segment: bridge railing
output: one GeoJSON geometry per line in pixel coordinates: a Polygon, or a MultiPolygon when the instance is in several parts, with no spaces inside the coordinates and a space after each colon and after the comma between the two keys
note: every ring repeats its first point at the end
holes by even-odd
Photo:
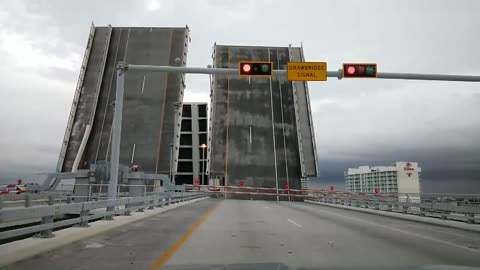
{"type": "Polygon", "coordinates": [[[74,225],[81,227],[87,227],[90,221],[104,218],[111,219],[116,215],[129,215],[133,211],[142,211],[153,208],[202,197],[206,195],[202,193],[161,192],[157,193],[151,193],[146,196],[138,197],[123,197],[111,200],[104,200],[73,203],[53,204],[52,200],[49,205],[36,206],[25,208],[9,208],[0,210],[0,224],[5,223],[12,223],[35,219],[41,219],[40,225],[26,226],[19,228],[13,227],[13,229],[3,228],[0,232],[0,241],[21,236],[36,234],[37,237],[46,238],[53,236],[53,230],[74,225]],[[113,211],[106,211],[109,206],[115,206],[113,211]],[[61,217],[67,215],[76,217],[66,219],[61,217]]]}
{"type": "MultiPolygon", "coordinates": [[[[24,193],[20,194],[16,194],[0,195],[0,210],[6,208],[14,208],[29,207],[37,205],[43,205],[52,204],[63,203],[67,200],[65,198],[56,194],[39,194],[24,193]]],[[[68,197],[68,194],[63,195],[68,197]]]]}
{"type": "Polygon", "coordinates": [[[206,185],[185,185],[187,192],[198,192],[214,194],[223,195],[240,195],[263,196],[274,196],[296,198],[305,198],[310,197],[308,190],[288,189],[281,189],[265,187],[257,187],[235,186],[228,186],[206,185]]]}
{"type": "Polygon", "coordinates": [[[480,223],[480,194],[461,194],[417,193],[408,193],[388,194],[357,192],[324,192],[319,193],[311,193],[312,197],[307,198],[308,200],[328,204],[335,204],[393,212],[397,212],[405,214],[412,214],[422,216],[438,217],[444,219],[465,221],[468,223],[480,223]]]}
{"type": "MultiPolygon", "coordinates": [[[[59,184],[59,189],[50,191],[31,193],[28,192],[19,194],[8,194],[0,196],[0,209],[11,208],[31,207],[38,205],[45,205],[63,203],[71,203],[77,201],[95,201],[108,199],[108,184],[95,184],[59,184]],[[86,188],[88,191],[83,195],[76,195],[73,190],[75,187],[86,188]]],[[[156,193],[162,192],[166,192],[163,187],[159,187],[152,185],[143,185],[121,184],[117,186],[117,198],[122,197],[132,197],[145,196],[151,194],[155,194],[155,192],[147,192],[147,190],[156,190],[156,193]],[[136,188],[137,193],[131,196],[129,190],[129,189],[136,188]]],[[[180,185],[172,186],[171,192],[184,192],[185,188],[180,185]]]]}
{"type": "Polygon", "coordinates": [[[186,185],[187,192],[198,192],[221,195],[232,194],[248,195],[254,198],[257,196],[273,196],[295,198],[301,198],[307,201],[315,201],[327,204],[338,204],[356,207],[395,212],[406,214],[412,214],[423,216],[438,217],[442,219],[458,220],[470,223],[480,223],[480,194],[455,194],[433,193],[374,193],[360,192],[334,191],[315,189],[308,190],[286,189],[281,189],[262,187],[228,186],[194,185],[186,185]]]}

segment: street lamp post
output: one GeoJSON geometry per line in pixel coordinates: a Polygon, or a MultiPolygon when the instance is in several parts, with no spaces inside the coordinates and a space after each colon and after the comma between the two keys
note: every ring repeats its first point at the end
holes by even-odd
{"type": "Polygon", "coordinates": [[[172,183],[174,182],[173,177],[173,161],[174,163],[173,148],[174,144],[173,142],[169,145],[170,149],[170,167],[169,171],[170,181],[172,183]]]}
{"type": "Polygon", "coordinates": [[[183,105],[179,102],[173,102],[172,107],[173,105],[174,111],[174,125],[173,140],[171,148],[172,161],[171,166],[171,181],[173,185],[176,185],[175,181],[176,177],[176,164],[178,156],[177,155],[177,149],[179,149],[175,146],[180,144],[176,143],[178,142],[178,135],[180,132],[180,122],[179,118],[180,114],[180,109],[183,105]]]}
{"type": "Polygon", "coordinates": [[[205,167],[205,150],[207,147],[207,145],[206,144],[202,144],[201,146],[200,144],[200,148],[204,149],[202,151],[202,178],[201,182],[202,180],[202,185],[204,185],[204,181],[205,167]]]}

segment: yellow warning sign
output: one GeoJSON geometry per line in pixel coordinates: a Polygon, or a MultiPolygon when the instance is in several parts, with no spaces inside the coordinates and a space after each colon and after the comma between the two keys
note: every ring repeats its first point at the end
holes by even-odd
{"type": "Polygon", "coordinates": [[[327,62],[287,62],[287,77],[288,81],[327,81],[327,62]]]}

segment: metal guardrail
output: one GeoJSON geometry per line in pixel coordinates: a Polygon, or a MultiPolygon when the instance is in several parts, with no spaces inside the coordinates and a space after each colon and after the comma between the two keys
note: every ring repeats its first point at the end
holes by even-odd
{"type": "Polygon", "coordinates": [[[471,224],[480,223],[480,205],[478,202],[479,194],[441,194],[442,198],[438,197],[440,194],[407,194],[401,193],[394,195],[396,196],[380,194],[341,192],[326,192],[312,195],[308,199],[308,200],[331,204],[337,204],[393,212],[397,212],[405,214],[412,214],[422,216],[438,217],[444,219],[465,221],[471,224]],[[449,198],[464,198],[464,200],[457,201],[449,198]]]}
{"type": "Polygon", "coordinates": [[[186,192],[199,192],[206,193],[223,195],[224,199],[227,194],[231,195],[234,194],[241,195],[264,196],[272,196],[294,198],[306,198],[310,197],[308,190],[294,189],[289,189],[262,187],[233,186],[206,185],[185,185],[186,192]]]}
{"type": "Polygon", "coordinates": [[[5,195],[0,197],[0,209],[15,208],[24,207],[26,208],[39,205],[50,205],[60,203],[64,203],[68,201],[68,196],[60,196],[56,194],[34,194],[26,193],[24,194],[13,194],[5,195]]]}
{"type": "MultiPolygon", "coordinates": [[[[3,209],[24,207],[26,208],[34,206],[42,205],[46,205],[66,203],[70,203],[74,202],[76,198],[84,199],[87,201],[95,201],[107,199],[108,195],[105,193],[94,193],[87,196],[76,196],[71,193],[58,193],[54,192],[50,194],[32,194],[28,193],[24,194],[15,194],[0,197],[0,210],[3,209]],[[51,202],[53,199],[53,203],[51,202]]],[[[120,192],[117,197],[128,197],[129,193],[127,192],[120,192]]]]}
{"type": "MultiPolygon", "coordinates": [[[[60,203],[69,203],[74,202],[77,198],[83,201],[95,201],[108,199],[108,195],[106,191],[109,184],[62,184],[58,187],[71,188],[71,190],[55,190],[46,192],[34,193],[9,194],[0,196],[0,210],[3,209],[15,207],[31,207],[37,205],[48,205],[60,203]],[[88,187],[88,193],[84,196],[75,195],[73,189],[75,187],[88,187]],[[102,193],[102,187],[104,190],[102,193]]],[[[122,185],[118,185],[117,190],[117,198],[122,197],[131,197],[127,189],[134,187],[140,188],[142,191],[141,193],[145,195],[150,194],[147,189],[153,187],[149,185],[130,185],[124,184],[122,185]]],[[[180,186],[174,186],[172,191],[184,191],[184,187],[180,186]]]]}
{"type": "Polygon", "coordinates": [[[142,211],[146,208],[149,209],[183,201],[204,197],[206,194],[175,192],[168,193],[163,192],[141,197],[125,197],[112,200],[106,200],[85,202],[64,204],[54,204],[50,201],[51,205],[45,206],[35,206],[26,208],[14,209],[6,209],[0,210],[0,224],[6,222],[16,222],[34,219],[41,219],[41,224],[37,225],[0,232],[0,240],[8,239],[20,236],[29,235],[33,233],[38,233],[37,236],[43,238],[53,237],[53,229],[74,225],[81,227],[87,227],[89,221],[102,218],[111,219],[116,215],[128,215],[133,211],[137,210],[142,211]],[[79,217],[55,221],[55,216],[74,214],[79,215],[79,217]],[[113,207],[114,211],[106,211],[109,207],[113,207]],[[92,215],[91,210],[97,210],[92,215]],[[104,209],[105,211],[99,211],[104,209]]]}

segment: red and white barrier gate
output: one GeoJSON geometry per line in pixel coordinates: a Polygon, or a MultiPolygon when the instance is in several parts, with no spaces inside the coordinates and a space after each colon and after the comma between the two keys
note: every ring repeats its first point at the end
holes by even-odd
{"type": "Polygon", "coordinates": [[[349,192],[329,190],[322,190],[318,189],[308,190],[291,189],[286,184],[284,189],[261,187],[231,186],[203,185],[194,184],[196,185],[186,185],[187,192],[200,192],[222,194],[233,194],[263,196],[295,197],[302,198],[312,198],[337,200],[352,201],[387,202],[387,201],[396,200],[398,196],[395,194],[383,194],[376,192],[377,193],[355,192],[349,192]]]}
{"type": "Polygon", "coordinates": [[[192,191],[210,193],[231,194],[254,195],[280,196],[285,197],[285,196],[294,197],[302,197],[306,198],[311,197],[308,193],[308,190],[300,190],[285,188],[287,189],[283,189],[260,187],[256,187],[234,186],[226,186],[204,185],[197,185],[193,186],[201,189],[197,190],[189,190],[192,185],[186,185],[187,191],[192,191]]]}

